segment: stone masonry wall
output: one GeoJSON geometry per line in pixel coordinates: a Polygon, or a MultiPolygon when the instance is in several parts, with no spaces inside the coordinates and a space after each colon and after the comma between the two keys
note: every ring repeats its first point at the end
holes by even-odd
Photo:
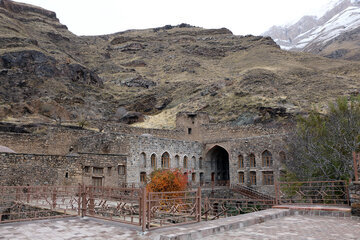
{"type": "Polygon", "coordinates": [[[352,215],[360,217],[360,182],[352,182],[349,187],[349,191],[351,206],[351,211],[352,215]]]}
{"type": "MultiPolygon", "coordinates": [[[[205,152],[207,152],[215,146],[219,146],[225,149],[229,154],[230,183],[235,184],[240,184],[239,179],[239,172],[244,173],[244,181],[243,185],[250,186],[258,191],[272,195],[274,194],[274,185],[264,185],[263,172],[273,172],[274,176],[274,180],[279,179],[281,170],[284,170],[279,153],[283,151],[286,155],[286,135],[281,134],[268,135],[253,137],[234,139],[226,141],[209,141],[205,143],[205,152]],[[264,167],[262,161],[262,153],[266,150],[272,154],[273,165],[270,167],[264,167]],[[250,172],[256,172],[256,185],[250,185],[250,172]],[[255,167],[250,167],[249,155],[254,154],[256,163],[255,167]],[[239,168],[238,161],[238,156],[241,154],[244,160],[244,166],[239,168]]],[[[205,156],[205,181],[211,181],[211,172],[215,172],[213,168],[212,170],[209,156],[205,156]]]]}
{"type": "Polygon", "coordinates": [[[100,178],[104,186],[118,186],[126,182],[126,172],[122,173],[118,172],[118,167],[122,165],[126,170],[126,156],[122,155],[115,155],[83,154],[70,156],[54,155],[26,154],[0,153],[0,185],[75,185],[79,183],[83,183],[88,185],[92,185],[93,178],[100,178]],[[94,168],[101,169],[103,171],[94,171],[94,168]]]}
{"type": "Polygon", "coordinates": [[[140,172],[144,172],[148,175],[155,169],[151,167],[151,155],[155,153],[156,159],[156,164],[157,168],[161,168],[161,157],[166,151],[170,156],[170,168],[181,168],[183,172],[187,172],[190,181],[193,173],[195,174],[195,181],[199,182],[200,172],[204,172],[199,167],[199,159],[202,155],[203,145],[198,142],[194,142],[175,140],[173,139],[157,138],[149,136],[133,136],[131,139],[128,165],[127,180],[129,182],[140,182],[140,172]],[[188,161],[187,168],[184,168],[184,157],[187,157],[188,161]],[[145,156],[145,163],[143,160],[143,156],[145,156]]]}
{"type": "Polygon", "coordinates": [[[127,162],[126,164],[127,159],[125,155],[107,154],[80,154],[82,161],[82,173],[83,183],[86,185],[94,185],[93,178],[101,178],[102,186],[109,186],[113,187],[120,186],[124,183],[126,183],[126,168],[127,162]],[[122,166],[125,170],[124,172],[120,171],[122,166]]]}
{"type": "Polygon", "coordinates": [[[32,133],[22,133],[0,132],[0,145],[8,147],[14,150],[15,152],[20,153],[46,154],[53,155],[65,155],[69,152],[69,148],[73,145],[76,140],[81,137],[92,133],[92,131],[77,129],[72,129],[64,127],[45,127],[37,130],[32,133]]]}
{"type": "Polygon", "coordinates": [[[130,135],[126,134],[114,133],[95,133],[79,138],[74,145],[74,152],[85,153],[113,154],[128,154],[129,150],[129,143],[130,135]]]}
{"type": "Polygon", "coordinates": [[[76,182],[81,182],[81,166],[79,162],[79,157],[75,156],[46,155],[30,154],[23,154],[1,153],[0,156],[0,185],[47,185],[70,185],[76,182]],[[67,172],[67,178],[65,177],[67,172]]]}

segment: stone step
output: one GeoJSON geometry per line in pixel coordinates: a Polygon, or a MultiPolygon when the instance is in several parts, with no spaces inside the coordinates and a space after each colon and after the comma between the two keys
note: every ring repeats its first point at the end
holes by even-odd
{"type": "Polygon", "coordinates": [[[268,221],[274,219],[279,218],[290,215],[290,209],[269,209],[262,211],[256,212],[225,218],[220,219],[211,221],[204,221],[199,223],[189,224],[174,227],[170,227],[165,229],[160,229],[149,232],[149,238],[152,234],[155,237],[151,239],[168,240],[178,240],[201,239],[208,236],[222,232],[233,230],[246,227],[268,221]]]}
{"type": "Polygon", "coordinates": [[[274,209],[286,209],[290,210],[292,215],[303,215],[322,216],[345,217],[350,217],[351,215],[351,207],[349,206],[345,206],[313,205],[278,205],[271,207],[274,209]]]}

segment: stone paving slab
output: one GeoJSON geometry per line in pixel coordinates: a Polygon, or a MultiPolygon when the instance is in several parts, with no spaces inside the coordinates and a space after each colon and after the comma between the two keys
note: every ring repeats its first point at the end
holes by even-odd
{"type": "MultiPolygon", "coordinates": [[[[167,229],[161,229],[159,233],[160,237],[159,240],[171,240],[194,239],[201,239],[205,237],[210,235],[215,234],[226,231],[234,230],[250,226],[256,224],[290,215],[290,210],[278,209],[270,209],[266,210],[226,218],[210,221],[205,221],[188,225],[179,226],[175,228],[171,227],[167,229]]],[[[150,234],[155,234],[158,232],[154,231],[150,234]]]]}
{"type": "Polygon", "coordinates": [[[228,231],[204,238],[201,238],[205,240],[214,240],[225,239],[238,240],[242,239],[261,240],[290,240],[288,239],[297,240],[360,240],[360,221],[357,221],[350,218],[339,218],[331,217],[311,216],[297,215],[295,216],[289,216],[269,221],[263,223],[232,231],[228,231]]]}
{"type": "Polygon", "coordinates": [[[76,217],[72,218],[41,220],[29,222],[9,223],[0,225],[0,239],[12,239],[26,240],[30,239],[43,240],[84,239],[113,239],[119,240],[132,239],[136,240],[145,239],[150,239],[143,236],[142,235],[139,227],[120,223],[94,219],[95,218],[85,218],[76,217]]]}
{"type": "Polygon", "coordinates": [[[65,239],[111,239],[158,240],[177,239],[175,240],[192,239],[283,239],[355,239],[360,240],[360,219],[356,217],[327,217],[319,216],[295,215],[290,209],[269,209],[268,210],[222,219],[211,221],[157,229],[142,234],[140,227],[121,223],[91,218],[86,218],[74,217],[70,218],[13,223],[0,224],[0,239],[36,239],[40,240],[65,239]]]}

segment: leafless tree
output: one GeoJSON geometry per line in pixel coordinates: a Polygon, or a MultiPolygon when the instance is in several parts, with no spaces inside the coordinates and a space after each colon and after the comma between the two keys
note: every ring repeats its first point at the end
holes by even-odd
{"type": "Polygon", "coordinates": [[[344,98],[339,98],[335,104],[330,104],[330,110],[328,114],[323,116],[316,112],[312,112],[308,118],[303,118],[299,120],[297,129],[294,134],[290,138],[290,150],[291,158],[285,162],[289,171],[294,173],[298,179],[306,180],[315,179],[327,180],[348,179],[353,177],[353,170],[352,151],[359,151],[360,141],[360,98],[351,99],[350,101],[344,98]]]}

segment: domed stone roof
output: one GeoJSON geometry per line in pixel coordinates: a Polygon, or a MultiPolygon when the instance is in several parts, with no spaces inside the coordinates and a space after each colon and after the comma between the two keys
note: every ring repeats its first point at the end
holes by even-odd
{"type": "Polygon", "coordinates": [[[14,153],[16,152],[11,149],[5,146],[1,146],[0,144],[0,152],[10,153],[14,153]]]}

